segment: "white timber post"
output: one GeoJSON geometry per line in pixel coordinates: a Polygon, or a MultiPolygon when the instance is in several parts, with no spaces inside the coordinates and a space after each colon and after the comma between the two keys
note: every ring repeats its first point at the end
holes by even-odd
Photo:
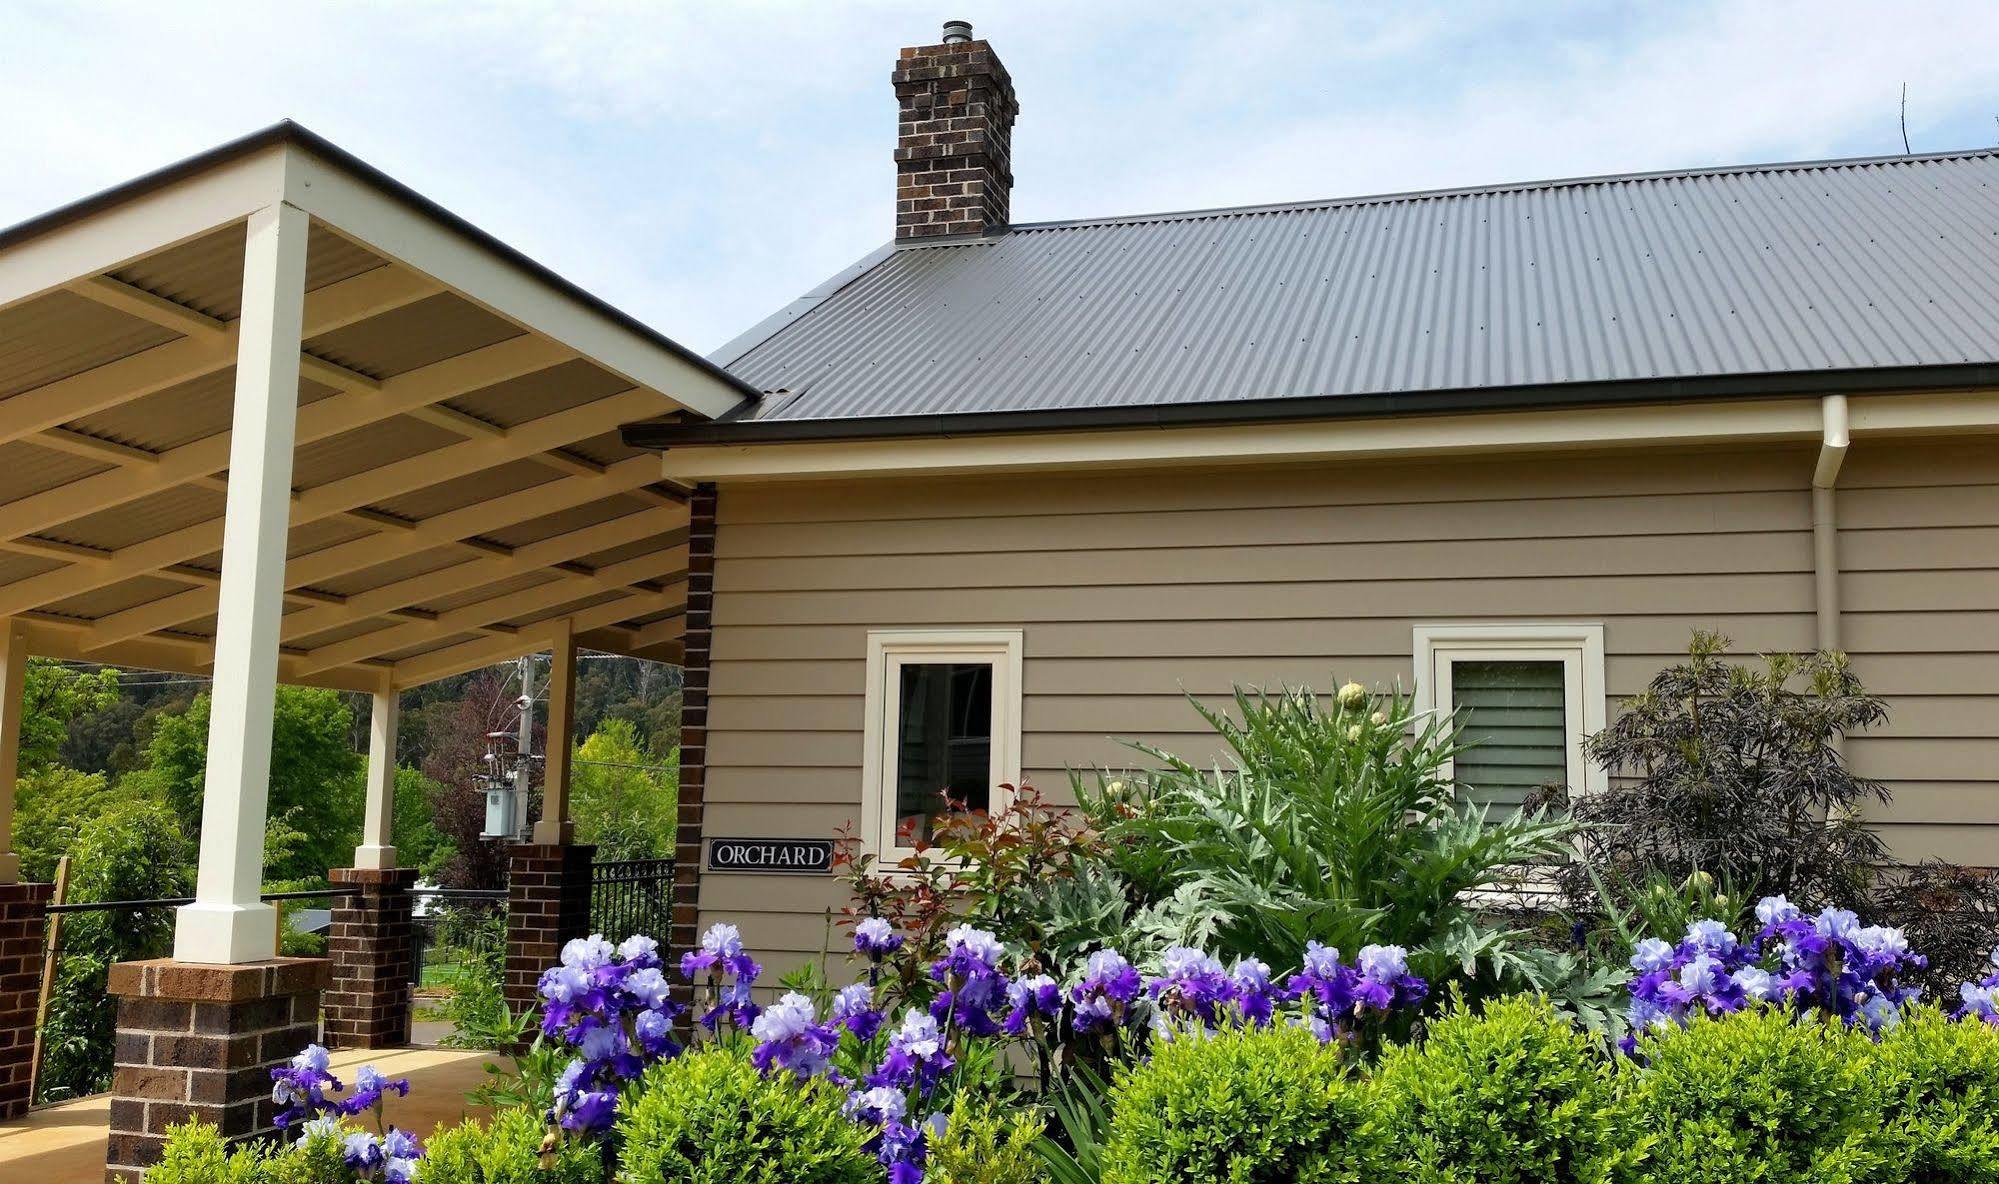
{"type": "Polygon", "coordinates": [[[195,902],[178,911],[173,954],[176,961],[227,964],[262,961],[276,956],[274,911],[260,897],[297,406],[308,215],[281,201],[248,216],[216,636],[211,713],[195,902]]]}
{"type": "Polygon", "coordinates": [[[362,843],[356,848],[354,867],[368,869],[392,869],[396,867],[396,850],[393,844],[394,799],[397,773],[396,749],[399,715],[399,689],[391,685],[374,693],[367,770],[365,815],[362,843]]]}
{"type": "Polygon", "coordinates": [[[574,828],[569,816],[573,706],[576,676],[576,650],[572,623],[566,619],[560,623],[551,645],[551,663],[547,687],[548,717],[545,744],[543,796],[540,818],[533,829],[533,842],[539,845],[566,845],[572,841],[574,828]]]}
{"type": "Polygon", "coordinates": [[[27,659],[26,628],[21,622],[9,618],[0,639],[5,651],[0,656],[0,732],[0,884],[11,884],[19,881],[20,861],[12,846],[13,818],[20,745],[20,731],[24,709],[25,675],[27,659]]]}

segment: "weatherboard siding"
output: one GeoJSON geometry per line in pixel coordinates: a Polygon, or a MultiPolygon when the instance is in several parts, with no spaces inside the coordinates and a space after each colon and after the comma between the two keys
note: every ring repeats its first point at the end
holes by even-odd
{"type": "MultiPolygon", "coordinates": [[[[859,811],[866,634],[872,628],[1016,626],[1024,631],[1023,768],[1038,787],[1066,794],[1068,769],[1135,760],[1118,738],[1143,739],[1201,760],[1215,745],[1182,692],[1220,703],[1232,684],[1410,684],[1412,627],[1421,622],[1587,620],[1605,624],[1607,686],[1613,700],[1636,691],[1702,627],[1724,630],[1743,652],[1809,648],[1814,637],[1809,482],[1814,450],[1792,446],[1751,450],[1491,457],[1422,464],[1378,462],[1237,469],[735,485],[722,490],[718,523],[706,826],[709,834],[824,836],[859,811]]],[[[1992,863],[1999,826],[1991,707],[1999,706],[1999,569],[1999,464],[1988,449],[1856,446],[1843,493],[1846,621],[1861,673],[1891,701],[1892,722],[1851,749],[1862,770],[1894,781],[1899,798],[1879,819],[1899,854],[1992,863]]],[[[705,878],[704,914],[739,922],[778,973],[822,947],[825,909],[842,902],[834,880],[763,875],[705,878]]]]}

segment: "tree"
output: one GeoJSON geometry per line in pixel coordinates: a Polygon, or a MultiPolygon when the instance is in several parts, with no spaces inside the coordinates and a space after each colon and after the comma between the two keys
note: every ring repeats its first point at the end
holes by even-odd
{"type": "Polygon", "coordinates": [[[108,708],[119,700],[119,680],[117,670],[81,671],[51,659],[30,658],[25,672],[18,770],[24,773],[53,766],[67,737],[72,720],[108,708]]]}
{"type": "MultiPolygon", "coordinates": [[[[361,758],[351,747],[352,714],[337,691],[280,685],[276,694],[268,802],[269,817],[299,831],[304,837],[282,864],[269,870],[276,880],[322,879],[328,868],[348,865],[358,837],[362,810],[361,758]]],[[[159,718],[148,750],[146,766],[130,776],[173,808],[187,834],[199,834],[207,754],[211,699],[203,694],[184,714],[159,718]]]]}
{"type": "Polygon", "coordinates": [[[677,822],[677,753],[661,765],[640,747],[636,727],[627,719],[609,718],[576,750],[572,764],[571,815],[576,824],[579,841],[597,845],[599,859],[613,860],[666,858],[674,851],[677,822]]]}
{"type": "Polygon", "coordinates": [[[484,793],[473,779],[484,772],[489,733],[511,729],[517,719],[515,704],[517,691],[505,668],[488,668],[468,683],[458,701],[435,703],[425,710],[425,729],[429,750],[421,771],[441,787],[434,799],[434,824],[443,841],[453,849],[453,855],[434,869],[440,883],[446,887],[495,888],[507,884],[506,851],[498,844],[481,838],[485,821],[484,793]]]}
{"type": "Polygon", "coordinates": [[[1769,655],[1760,669],[1730,662],[1728,638],[1705,631],[1695,633],[1686,660],[1661,671],[1612,725],[1586,742],[1586,755],[1617,777],[1610,790],[1577,798],[1572,813],[1584,826],[1582,856],[1565,875],[1571,897],[1587,900],[1594,894],[1591,871],[1616,894],[1619,885],[1642,886],[1655,876],[1681,881],[1696,871],[1707,872],[1740,898],[1782,893],[1808,908],[1861,900],[1886,849],[1860,817],[1861,806],[1888,796],[1884,786],[1853,773],[1839,754],[1840,739],[1885,720],[1885,705],[1866,691],[1841,654],[1769,655]]]}

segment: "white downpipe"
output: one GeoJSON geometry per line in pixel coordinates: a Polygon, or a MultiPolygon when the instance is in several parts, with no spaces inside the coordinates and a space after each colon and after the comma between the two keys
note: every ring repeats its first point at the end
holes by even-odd
{"type": "Polygon", "coordinates": [[[1835,394],[1821,399],[1822,421],[1821,445],[1812,481],[1812,514],[1816,628],[1816,646],[1822,650],[1841,650],[1839,589],[1838,528],[1836,485],[1850,442],[1847,396],[1835,394]]]}

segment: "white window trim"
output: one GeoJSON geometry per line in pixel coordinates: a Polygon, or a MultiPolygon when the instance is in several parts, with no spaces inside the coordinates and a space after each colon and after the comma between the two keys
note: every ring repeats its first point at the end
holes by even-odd
{"type": "MultiPolygon", "coordinates": [[[[1565,666],[1568,700],[1579,707],[1567,716],[1569,788],[1572,795],[1600,792],[1608,787],[1608,772],[1583,758],[1582,740],[1606,727],[1607,703],[1603,625],[1586,623],[1502,623],[1423,625],[1414,627],[1415,705],[1418,711],[1448,710],[1450,700],[1450,667],[1455,661],[1500,656],[1531,660],[1561,660],[1565,666]]],[[[1454,776],[1453,761],[1443,768],[1444,776],[1454,776]]]]}
{"type": "Polygon", "coordinates": [[[1023,632],[1018,629],[977,629],[973,630],[871,630],[868,635],[860,836],[865,849],[887,864],[912,853],[909,848],[895,846],[895,823],[891,813],[896,757],[888,742],[893,733],[887,715],[899,698],[899,684],[892,678],[902,660],[913,658],[928,662],[989,663],[993,666],[991,772],[992,810],[999,811],[1011,803],[1002,786],[1020,784],[1023,632]]]}

